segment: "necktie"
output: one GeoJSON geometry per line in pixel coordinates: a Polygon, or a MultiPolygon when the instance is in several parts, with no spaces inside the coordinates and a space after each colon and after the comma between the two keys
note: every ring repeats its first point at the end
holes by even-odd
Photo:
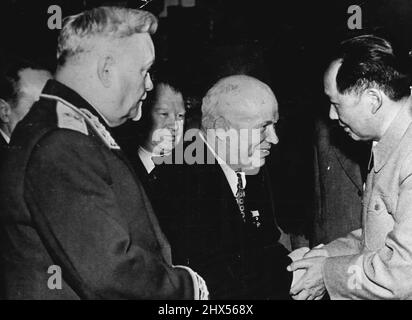
{"type": "Polygon", "coordinates": [[[243,174],[239,171],[236,172],[236,173],[238,180],[237,184],[236,201],[238,205],[242,220],[245,222],[246,222],[246,216],[245,197],[245,192],[243,184],[242,175],[243,174]]]}
{"type": "Polygon", "coordinates": [[[238,171],[236,172],[238,181],[237,183],[236,202],[237,202],[242,219],[245,223],[247,222],[252,224],[257,228],[259,228],[261,224],[260,222],[259,215],[258,211],[256,211],[250,212],[248,208],[247,209],[246,197],[245,186],[244,188],[242,176],[246,173],[238,171]]]}

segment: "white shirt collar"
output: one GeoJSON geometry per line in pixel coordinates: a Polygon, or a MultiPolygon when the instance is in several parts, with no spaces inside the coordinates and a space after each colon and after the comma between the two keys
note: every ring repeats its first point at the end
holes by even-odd
{"type": "MultiPolygon", "coordinates": [[[[218,163],[221,167],[223,171],[231,189],[234,196],[236,196],[237,190],[237,184],[238,180],[236,172],[230,167],[219,157],[215,151],[208,143],[201,132],[199,132],[199,135],[213,155],[216,159],[218,163]]],[[[240,172],[242,180],[243,186],[245,189],[246,185],[246,177],[244,172],[240,172]]]]}
{"type": "Polygon", "coordinates": [[[147,172],[150,173],[155,167],[155,165],[152,159],[153,154],[142,147],[140,146],[138,150],[138,154],[147,172]]]}
{"type": "Polygon", "coordinates": [[[10,142],[10,137],[4,133],[4,131],[0,129],[0,133],[3,137],[7,144],[11,143],[10,142]]]}

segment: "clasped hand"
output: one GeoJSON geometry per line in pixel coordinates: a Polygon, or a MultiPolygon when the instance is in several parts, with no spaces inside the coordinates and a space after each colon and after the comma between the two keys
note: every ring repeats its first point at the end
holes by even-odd
{"type": "Polygon", "coordinates": [[[293,299],[298,300],[320,300],[324,295],[326,291],[322,273],[323,265],[328,255],[327,251],[321,247],[324,245],[320,245],[310,250],[307,248],[300,248],[294,251],[289,255],[294,262],[287,267],[288,271],[293,272],[293,279],[290,293],[293,299]]]}

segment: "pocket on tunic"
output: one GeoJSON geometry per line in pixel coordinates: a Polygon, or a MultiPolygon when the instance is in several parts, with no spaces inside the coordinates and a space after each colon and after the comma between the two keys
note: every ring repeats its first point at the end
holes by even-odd
{"type": "Polygon", "coordinates": [[[377,214],[375,215],[380,215],[383,213],[389,213],[390,210],[389,210],[387,201],[384,200],[385,197],[380,194],[376,194],[371,197],[371,198],[368,205],[368,213],[377,214]]]}

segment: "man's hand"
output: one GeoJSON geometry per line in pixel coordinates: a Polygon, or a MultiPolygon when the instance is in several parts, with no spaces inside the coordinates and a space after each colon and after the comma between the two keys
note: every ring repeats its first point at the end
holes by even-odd
{"type": "Polygon", "coordinates": [[[175,139],[174,136],[170,130],[165,128],[161,128],[163,129],[158,129],[154,132],[152,137],[152,141],[156,143],[156,144],[153,149],[154,154],[163,156],[171,153],[174,147],[174,143],[175,139]]]}
{"type": "Polygon", "coordinates": [[[322,298],[326,291],[325,285],[323,280],[322,271],[323,265],[326,259],[325,255],[320,257],[304,258],[294,262],[287,267],[288,271],[294,271],[301,269],[306,270],[306,272],[299,280],[296,284],[291,287],[290,293],[293,299],[298,300],[318,300],[322,298]]]}
{"type": "Polygon", "coordinates": [[[302,247],[293,251],[288,255],[292,260],[293,262],[299,260],[300,260],[311,250],[307,247],[302,247]]]}
{"type": "Polygon", "coordinates": [[[320,256],[329,257],[329,256],[328,252],[324,249],[321,248],[325,246],[323,244],[319,244],[313,248],[308,252],[304,255],[304,258],[318,257],[320,256]]]}
{"type": "MultiPolygon", "coordinates": [[[[305,254],[309,252],[311,250],[307,247],[301,247],[303,248],[299,248],[293,251],[288,255],[292,260],[294,262],[299,260],[303,258],[305,254]]],[[[305,270],[303,269],[299,269],[293,272],[293,278],[291,286],[291,288],[298,282],[305,272],[305,270]]]]}

